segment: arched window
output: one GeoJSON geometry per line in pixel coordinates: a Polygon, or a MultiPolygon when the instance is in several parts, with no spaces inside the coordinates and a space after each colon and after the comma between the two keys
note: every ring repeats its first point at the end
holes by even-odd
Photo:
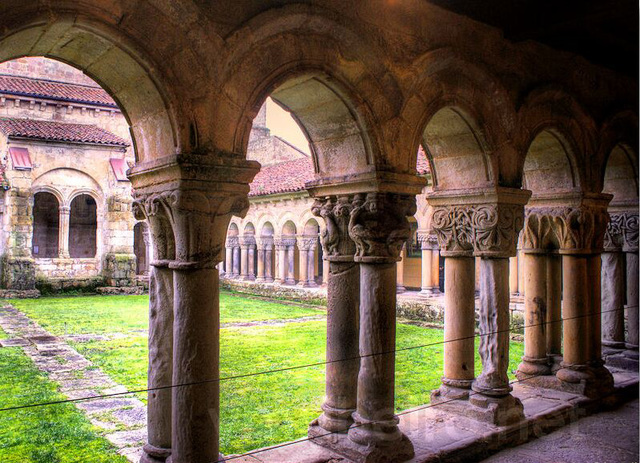
{"type": "Polygon", "coordinates": [[[53,194],[45,192],[41,192],[34,195],[33,218],[32,255],[36,258],[53,258],[58,257],[59,249],[59,203],[57,199],[53,194]]]}
{"type": "Polygon", "coordinates": [[[70,212],[69,235],[69,253],[72,258],[91,258],[96,256],[97,206],[95,200],[90,196],[86,194],[82,194],[72,200],[70,212]]]}

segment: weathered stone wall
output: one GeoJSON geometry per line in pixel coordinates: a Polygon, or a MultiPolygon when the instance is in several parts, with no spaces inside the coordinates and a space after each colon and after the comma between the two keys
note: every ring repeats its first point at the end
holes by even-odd
{"type": "Polygon", "coordinates": [[[109,253],[104,256],[103,269],[103,273],[106,286],[120,287],[123,286],[136,286],[136,259],[134,254],[121,254],[109,253]]]}

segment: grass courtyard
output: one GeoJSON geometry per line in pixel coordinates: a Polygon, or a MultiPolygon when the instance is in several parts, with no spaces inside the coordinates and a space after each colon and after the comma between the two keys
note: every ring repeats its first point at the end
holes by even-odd
{"type": "MultiPolygon", "coordinates": [[[[296,318],[325,315],[323,310],[313,308],[254,299],[224,292],[221,296],[221,322],[229,325],[221,330],[221,448],[224,453],[239,453],[264,446],[303,437],[309,422],[318,416],[324,395],[324,366],[317,366],[228,380],[223,378],[321,362],[325,359],[326,322],[324,318],[285,324],[259,324],[244,326],[248,322],[296,318]]],[[[147,296],[94,296],[10,301],[13,305],[55,335],[98,334],[107,338],[78,342],[69,337],[69,341],[77,350],[119,383],[131,390],[146,388],[147,356],[147,296]]],[[[442,331],[400,323],[397,328],[397,348],[434,344],[426,347],[401,351],[396,354],[396,407],[398,411],[428,403],[431,390],[438,387],[442,371],[442,331]]],[[[17,373],[25,378],[25,384],[30,382],[33,374],[55,395],[55,387],[31,365],[29,359],[16,348],[0,349],[0,355],[9,349],[22,358],[23,370],[0,368],[0,388],[5,387],[17,373]]],[[[12,461],[2,458],[2,453],[16,445],[15,440],[33,441],[27,433],[22,437],[18,429],[3,434],[0,426],[0,461],[12,461]]],[[[515,369],[522,355],[522,343],[511,343],[509,372],[515,369]]],[[[107,445],[102,458],[59,461],[123,461],[110,456],[107,445]]],[[[26,403],[43,401],[37,394],[30,397],[32,390],[20,398],[26,403]]],[[[70,405],[69,413],[75,415],[90,430],[90,423],[70,405]]],[[[39,422],[22,419],[25,427],[39,427],[39,422]]],[[[4,392],[0,397],[0,409],[7,406],[4,392]]],[[[58,460],[18,460],[27,462],[54,461],[58,460]]],[[[15,412],[4,412],[5,420],[15,412]]],[[[477,357],[476,368],[479,373],[480,361],[477,357]]],[[[56,421],[62,421],[63,417],[50,417],[56,421]]]]}

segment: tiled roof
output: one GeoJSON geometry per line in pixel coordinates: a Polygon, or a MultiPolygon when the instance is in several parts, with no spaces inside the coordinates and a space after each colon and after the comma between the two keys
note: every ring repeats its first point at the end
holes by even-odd
{"type": "Polygon", "coordinates": [[[8,136],[43,140],[58,141],[74,143],[87,143],[108,145],[125,146],[130,145],[127,141],[108,131],[93,125],[63,123],[50,121],[23,119],[0,118],[0,131],[8,136]]]}
{"type": "Polygon", "coordinates": [[[7,75],[0,75],[0,93],[22,96],[39,97],[64,101],[92,104],[117,108],[116,104],[106,91],[99,87],[95,87],[54,81],[7,75]]]}
{"type": "Polygon", "coordinates": [[[305,189],[305,182],[312,180],[314,177],[314,172],[311,158],[306,157],[302,157],[297,159],[276,164],[265,167],[257,174],[250,186],[250,191],[249,196],[259,196],[280,193],[300,191],[305,189]]]}
{"type": "MultiPolygon", "coordinates": [[[[301,191],[305,189],[305,183],[314,179],[314,172],[311,158],[307,157],[302,157],[297,159],[263,167],[251,183],[249,196],[260,196],[281,193],[301,191]]],[[[429,166],[425,153],[421,147],[418,153],[417,160],[417,171],[419,175],[423,175],[429,172],[429,166]]]]}

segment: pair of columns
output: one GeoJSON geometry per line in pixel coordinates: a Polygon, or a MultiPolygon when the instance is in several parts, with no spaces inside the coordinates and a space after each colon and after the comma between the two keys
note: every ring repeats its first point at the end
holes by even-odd
{"type": "Polygon", "coordinates": [[[415,196],[386,193],[361,194],[317,197],[312,209],[313,214],[324,219],[326,228],[322,235],[323,255],[329,263],[328,285],[326,395],[322,415],[309,426],[309,434],[315,442],[329,447],[356,461],[401,461],[411,458],[414,453],[412,444],[398,428],[399,421],[394,412],[397,262],[403,245],[410,235],[410,227],[407,218],[415,213],[415,196]]]}
{"type": "Polygon", "coordinates": [[[622,353],[628,358],[637,360],[639,339],[638,326],[638,211],[612,213],[605,237],[604,251],[602,257],[602,341],[605,353],[610,354],[622,353]],[[625,340],[625,306],[626,304],[628,336],[625,340]]]}
{"type": "Polygon", "coordinates": [[[274,245],[273,237],[262,237],[257,240],[257,251],[258,255],[257,264],[257,276],[256,281],[259,282],[270,283],[274,281],[272,272],[273,266],[273,260],[272,260],[274,245]]]}
{"type": "Polygon", "coordinates": [[[232,154],[218,153],[210,156],[196,155],[176,155],[138,164],[129,172],[135,194],[133,208],[137,219],[149,221],[155,257],[150,276],[148,403],[148,440],[140,462],[146,463],[208,463],[219,460],[219,276],[216,266],[221,261],[227,228],[232,215],[244,215],[248,209],[248,185],[259,170],[259,164],[254,161],[246,161],[232,154]]]}
{"type": "Polygon", "coordinates": [[[509,358],[509,272],[510,258],[515,256],[517,237],[523,224],[524,206],[531,195],[527,190],[500,189],[471,192],[464,197],[450,196],[446,192],[430,194],[427,199],[433,207],[432,227],[438,239],[441,254],[445,259],[445,294],[444,373],[441,387],[432,394],[432,401],[456,412],[498,425],[507,425],[520,420],[524,417],[522,403],[512,395],[507,373],[509,358]],[[479,258],[479,283],[480,299],[479,322],[479,351],[482,364],[482,373],[476,379],[474,370],[476,258],[479,258]]]}
{"type": "Polygon", "coordinates": [[[518,378],[551,387],[574,388],[582,394],[593,396],[601,395],[613,387],[613,378],[603,365],[601,350],[601,255],[608,218],[606,210],[610,197],[592,195],[565,206],[528,208],[524,234],[524,246],[525,354],[518,368],[518,378]],[[561,383],[554,383],[546,378],[554,374],[561,383]],[[562,338],[562,354],[559,348],[562,338]],[[562,294],[562,309],[560,298],[562,294]]]}
{"type": "Polygon", "coordinates": [[[277,261],[276,266],[278,270],[278,275],[275,280],[276,283],[284,285],[296,285],[295,274],[295,252],[296,238],[292,236],[275,239],[274,242],[277,253],[277,261]]]}
{"type": "Polygon", "coordinates": [[[240,275],[240,263],[241,259],[240,242],[238,236],[231,236],[226,238],[225,269],[226,278],[238,278],[240,275]]]}

